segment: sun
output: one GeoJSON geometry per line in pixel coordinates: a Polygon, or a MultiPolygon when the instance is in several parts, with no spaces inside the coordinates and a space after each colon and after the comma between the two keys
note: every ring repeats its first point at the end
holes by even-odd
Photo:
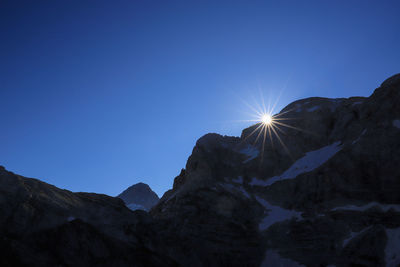
{"type": "Polygon", "coordinates": [[[260,119],[263,124],[268,125],[272,124],[272,122],[273,120],[271,115],[266,113],[262,114],[262,115],[260,119]]]}
{"type": "Polygon", "coordinates": [[[284,139],[280,137],[287,134],[284,128],[289,128],[311,134],[313,133],[288,124],[291,121],[300,118],[292,117],[288,117],[287,114],[290,114],[295,108],[285,110],[278,113],[274,113],[274,110],[278,102],[280,95],[276,98],[274,103],[271,103],[272,98],[269,98],[266,106],[262,92],[260,89],[260,97],[261,103],[259,103],[256,98],[253,106],[243,100],[244,104],[253,112],[248,113],[254,118],[246,121],[256,123],[252,128],[250,133],[246,134],[243,141],[248,140],[251,136],[255,136],[254,140],[252,141],[255,146],[261,140],[261,151],[260,160],[263,161],[264,152],[266,143],[269,139],[272,148],[276,142],[280,144],[290,157],[292,157],[288,147],[284,144],[284,139]]]}

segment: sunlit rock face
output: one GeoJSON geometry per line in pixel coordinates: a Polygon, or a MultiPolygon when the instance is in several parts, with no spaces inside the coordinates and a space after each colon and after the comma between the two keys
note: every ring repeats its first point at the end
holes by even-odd
{"type": "Polygon", "coordinates": [[[241,137],[222,136],[214,133],[205,135],[198,140],[185,166],[174,180],[172,189],[166,192],[149,213],[129,210],[120,199],[96,194],[74,193],[0,169],[0,220],[1,246],[8,256],[0,260],[1,265],[11,265],[22,260],[29,265],[39,258],[42,266],[66,265],[86,266],[105,261],[104,265],[133,266],[373,266],[399,266],[400,262],[400,94],[400,74],[387,79],[369,98],[359,97],[332,99],[314,97],[296,101],[284,108],[279,115],[289,127],[281,127],[280,140],[276,135],[257,138],[256,124],[243,130],[241,137]],[[79,258],[86,260],[80,265],[79,258]]]}
{"type": "Polygon", "coordinates": [[[136,210],[139,209],[147,211],[151,209],[159,200],[157,194],[146,184],[142,183],[138,183],[131,186],[125,190],[120,194],[117,197],[121,198],[127,206],[129,208],[132,210],[136,210]]]}

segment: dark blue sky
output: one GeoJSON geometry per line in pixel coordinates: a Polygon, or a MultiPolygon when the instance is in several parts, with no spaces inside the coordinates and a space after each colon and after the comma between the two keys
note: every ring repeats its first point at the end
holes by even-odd
{"type": "Polygon", "coordinates": [[[173,179],[184,165],[197,139],[207,132],[216,132],[228,135],[239,135],[250,123],[233,121],[249,119],[250,110],[241,100],[254,104],[254,98],[259,101],[259,90],[274,100],[284,86],[277,110],[297,99],[313,96],[337,97],[368,96],[386,78],[400,71],[400,1],[394,1],[107,1],[12,1],[0,1],[0,164],[10,170],[28,177],[36,177],[54,185],[74,191],[87,191],[116,195],[130,185],[140,181],[146,182],[160,195],[172,186],[173,179]]]}

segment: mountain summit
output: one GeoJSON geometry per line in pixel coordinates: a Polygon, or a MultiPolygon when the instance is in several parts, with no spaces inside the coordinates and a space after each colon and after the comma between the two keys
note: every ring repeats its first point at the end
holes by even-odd
{"type": "Polygon", "coordinates": [[[121,198],[130,209],[134,210],[138,209],[142,209],[147,211],[151,209],[159,200],[159,198],[155,192],[148,185],[144,183],[138,183],[131,186],[125,190],[120,194],[117,197],[121,198]]]}
{"type": "Polygon", "coordinates": [[[4,256],[0,258],[0,265],[51,266],[111,266],[338,266],[400,266],[400,74],[387,79],[368,97],[356,97],[332,99],[315,97],[294,101],[276,115],[291,127],[281,127],[279,135],[268,133],[267,139],[257,137],[260,123],[244,129],[240,137],[230,137],[213,133],[204,135],[197,141],[185,167],[175,179],[171,190],[167,191],[149,212],[129,210],[120,198],[146,207],[151,189],[143,184],[133,185],[116,198],[98,194],[76,193],[60,189],[35,179],[22,177],[0,168],[0,250],[4,256]]]}
{"type": "MultiPolygon", "coordinates": [[[[369,98],[357,97],[332,99],[315,97],[294,101],[277,114],[288,127],[280,127],[279,138],[273,133],[267,135],[265,143],[262,137],[257,139],[259,123],[244,130],[240,138],[208,134],[198,140],[184,170],[175,180],[173,188],[165,194],[151,212],[154,217],[170,221],[176,226],[173,231],[184,232],[186,237],[182,246],[190,249],[181,252],[195,258],[204,247],[212,248],[199,259],[202,263],[213,262],[217,265],[256,266],[302,266],[399,266],[400,260],[400,139],[400,74],[387,79],[369,98]],[[215,263],[214,253],[218,254],[219,263],[215,263]],[[216,239],[219,245],[215,247],[216,239]]],[[[190,259],[183,264],[190,265],[190,259]]]]}

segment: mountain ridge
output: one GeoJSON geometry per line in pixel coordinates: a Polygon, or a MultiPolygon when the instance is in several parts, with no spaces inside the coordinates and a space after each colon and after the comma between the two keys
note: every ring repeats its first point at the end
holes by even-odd
{"type": "MultiPolygon", "coordinates": [[[[235,214],[242,215],[236,208],[241,205],[238,201],[251,206],[259,205],[261,209],[270,210],[274,216],[283,218],[282,222],[269,220],[260,214],[253,214],[264,237],[262,242],[270,243],[268,251],[276,251],[285,258],[309,266],[316,266],[332,264],[342,265],[347,262],[372,266],[390,265],[390,257],[383,252],[387,249],[381,244],[385,238],[382,229],[386,232],[394,231],[394,225],[399,226],[398,215],[400,184],[400,174],[396,167],[399,157],[399,128],[394,126],[400,115],[400,110],[396,103],[400,100],[399,74],[387,79],[369,98],[356,97],[336,99],[317,98],[299,100],[290,104],[280,112],[287,112],[289,124],[307,131],[298,131],[292,128],[286,129],[286,135],[282,135],[283,142],[290,148],[290,157],[284,149],[278,150],[268,142],[264,149],[264,159],[260,161],[259,156],[249,158],[248,150],[242,150],[245,145],[252,146],[260,151],[261,141],[255,142],[258,137],[250,135],[259,125],[254,125],[244,130],[240,139],[213,134],[208,134],[199,139],[187,163],[185,170],[175,180],[184,181],[163,196],[158,204],[150,211],[155,217],[176,219],[178,215],[187,210],[186,214],[181,216],[187,220],[190,216],[197,218],[196,211],[201,213],[208,209],[219,215],[240,220],[235,214]],[[286,251],[288,243],[302,246],[300,236],[294,236],[285,243],[276,238],[275,244],[271,241],[276,234],[276,225],[284,224],[288,221],[293,223],[282,228],[283,232],[299,230],[306,221],[313,227],[318,227],[315,222],[331,227],[331,231],[341,233],[325,239],[330,235],[312,238],[316,234],[307,230],[302,231],[314,241],[306,246],[324,245],[328,243],[336,244],[334,249],[321,250],[316,246],[312,253],[302,253],[293,246],[292,252],[286,251]],[[283,174],[295,163],[304,158],[307,154],[332,145],[339,141],[340,148],[314,169],[299,173],[289,179],[279,179],[275,182],[265,186],[257,185],[258,180],[266,184],[271,179],[283,174]],[[381,236],[371,240],[378,246],[369,248],[378,252],[371,253],[369,261],[363,259],[369,254],[361,249],[362,243],[346,243],[345,248],[340,244],[347,234],[363,230],[360,220],[373,226],[378,225],[363,233],[369,237],[376,235],[381,236]],[[193,194],[201,195],[214,205],[199,211],[193,194]],[[301,120],[290,120],[289,115],[301,115],[301,120]],[[356,220],[349,214],[353,212],[360,218],[356,220]],[[374,221],[371,216],[380,217],[374,221]],[[393,219],[388,221],[388,213],[393,219]],[[269,227],[263,229],[265,222],[269,227]],[[227,197],[219,196],[228,193],[227,197]],[[355,220],[353,225],[349,219],[355,220]],[[339,220],[338,225],[333,222],[339,220]],[[346,255],[351,252],[353,256],[346,255]]],[[[245,255],[234,255],[236,264],[248,262],[245,255]]],[[[393,257],[395,262],[400,263],[399,255],[395,253],[393,257]]],[[[390,235],[386,235],[386,242],[393,243],[390,235]]],[[[273,136],[273,143],[280,145],[278,138],[273,136]]],[[[256,231],[251,235],[258,236],[256,231]]]]}
{"type": "Polygon", "coordinates": [[[4,215],[0,219],[0,247],[4,255],[0,259],[0,263],[9,265],[18,264],[34,266],[66,265],[83,266],[93,265],[146,266],[270,266],[277,263],[287,266],[398,266],[400,261],[400,170],[397,165],[400,160],[400,128],[397,123],[400,119],[400,73],[387,79],[368,97],[357,97],[330,99],[317,97],[298,100],[289,104],[277,114],[291,127],[282,128],[279,136],[267,136],[268,140],[257,138],[257,124],[244,129],[240,137],[232,137],[211,133],[199,138],[184,168],[174,180],[173,187],[147,212],[129,210],[121,199],[93,193],[74,193],[54,187],[41,181],[16,175],[0,167],[0,212],[4,215]]]}

